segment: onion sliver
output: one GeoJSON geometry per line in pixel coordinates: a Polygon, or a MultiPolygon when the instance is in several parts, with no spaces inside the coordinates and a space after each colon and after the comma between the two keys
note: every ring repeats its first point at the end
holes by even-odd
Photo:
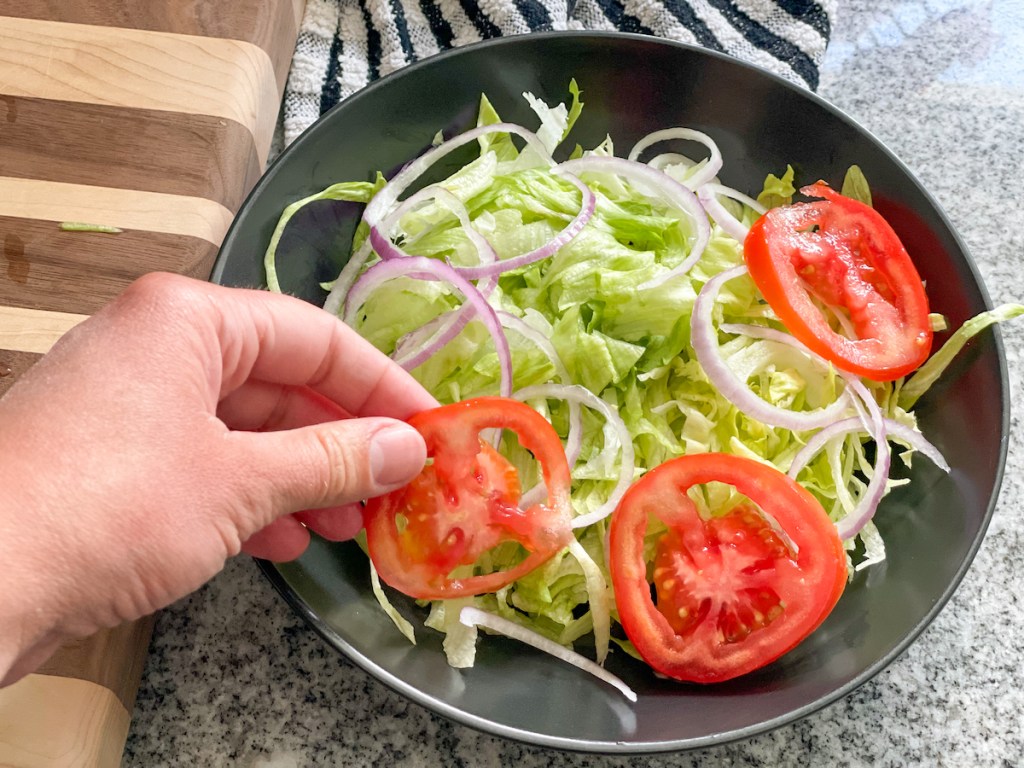
{"type": "Polygon", "coordinates": [[[565,162],[559,168],[573,173],[592,172],[618,175],[660,196],[665,202],[681,211],[693,220],[695,234],[690,253],[680,264],[667,272],[640,285],[638,291],[656,287],[671,279],[687,273],[700,259],[710,239],[711,228],[706,212],[693,192],[664,173],[641,163],[625,159],[592,155],[565,162]]]}
{"type": "MultiPolygon", "coordinates": [[[[826,427],[809,439],[807,443],[795,456],[788,471],[789,476],[795,479],[817,453],[832,440],[850,433],[865,431],[861,417],[850,417],[836,422],[826,427]]],[[[891,419],[883,418],[882,423],[886,435],[884,443],[892,438],[904,443],[928,458],[945,472],[950,472],[950,467],[936,447],[918,432],[891,419]]],[[[877,500],[873,508],[869,508],[863,503],[870,490],[870,483],[857,509],[837,524],[839,534],[844,540],[851,538],[858,533],[873,515],[877,508],[877,500]]],[[[880,467],[876,466],[874,473],[879,474],[880,467]]],[[[883,476],[888,477],[888,466],[883,476]]]]}
{"type": "Polygon", "coordinates": [[[731,187],[714,182],[710,182],[702,186],[703,189],[718,195],[726,197],[738,202],[751,209],[760,216],[766,212],[767,208],[760,203],[755,199],[731,187]]]}
{"type": "Polygon", "coordinates": [[[371,245],[367,239],[361,247],[351,254],[348,261],[343,268],[326,298],[323,309],[337,316],[341,314],[347,296],[351,288],[358,279],[359,273],[373,252],[371,245]]]}
{"type": "Polygon", "coordinates": [[[765,424],[796,432],[822,428],[838,420],[849,407],[849,395],[845,392],[834,402],[824,408],[803,412],[792,411],[772,405],[750,390],[744,381],[739,381],[722,356],[717,341],[717,333],[713,321],[713,308],[720,289],[725,282],[746,275],[746,266],[741,265],[717,274],[704,285],[695,302],[691,320],[691,342],[699,362],[712,385],[730,402],[747,415],[765,424]]]}
{"type": "Polygon", "coordinates": [[[562,385],[548,384],[525,387],[513,393],[515,399],[525,401],[535,398],[558,399],[577,402],[600,412],[605,418],[619,439],[620,447],[620,468],[618,482],[604,504],[589,513],[573,518],[572,528],[582,528],[600,521],[612,513],[632,482],[635,470],[635,455],[631,436],[622,419],[610,405],[589,390],[579,385],[562,385]]]}
{"type": "MultiPolygon", "coordinates": [[[[473,266],[462,266],[454,267],[459,274],[470,280],[492,277],[548,258],[576,237],[593,215],[596,205],[596,200],[592,191],[577,177],[569,173],[560,173],[564,178],[578,188],[581,194],[581,208],[574,218],[554,237],[543,245],[527,253],[500,260],[495,259],[473,266]]],[[[410,255],[390,240],[388,227],[382,225],[371,227],[369,239],[374,249],[384,259],[404,258],[410,255]]],[[[389,215],[388,222],[393,219],[389,215]]]]}
{"type": "MultiPolygon", "coordinates": [[[[395,360],[407,370],[411,370],[422,364],[455,338],[468,323],[474,314],[473,304],[465,303],[456,310],[445,314],[430,332],[430,336],[425,340],[418,336],[403,345],[401,339],[396,347],[395,360]],[[420,348],[408,356],[398,351],[415,341],[420,341],[420,348]]],[[[485,263],[491,263],[497,260],[497,255],[490,243],[473,226],[466,208],[458,198],[443,188],[437,187],[432,190],[432,196],[445,205],[456,215],[468,238],[476,249],[481,261],[485,263]]],[[[476,287],[483,298],[487,299],[493,291],[497,283],[496,278],[489,278],[476,287]]]]}
{"type": "Polygon", "coordinates": [[[749,229],[732,215],[717,199],[715,193],[709,190],[706,185],[698,190],[698,198],[701,204],[708,214],[724,232],[742,244],[746,239],[749,229]]]}
{"type": "Polygon", "coordinates": [[[381,262],[368,269],[353,286],[347,298],[345,308],[345,322],[351,325],[355,313],[365,302],[370,294],[378,285],[397,277],[409,277],[445,281],[458,290],[472,306],[492,337],[496,348],[501,374],[499,391],[502,396],[510,397],[512,389],[512,376],[511,355],[507,339],[494,310],[474,285],[463,278],[450,266],[438,260],[425,257],[410,257],[402,259],[381,262]]]}
{"type": "Polygon", "coordinates": [[[521,126],[511,123],[496,123],[469,130],[444,142],[428,151],[407,165],[376,194],[364,210],[363,219],[371,228],[378,224],[396,202],[403,192],[436,162],[460,147],[477,140],[482,136],[494,133],[508,133],[520,136],[551,166],[554,162],[536,134],[521,126]]]}
{"type": "MultiPolygon", "coordinates": [[[[891,451],[887,438],[886,422],[877,403],[862,382],[854,375],[842,372],[842,376],[849,391],[857,396],[850,399],[859,416],[850,420],[854,422],[874,439],[877,447],[874,467],[870,481],[854,509],[837,524],[838,534],[845,540],[854,537],[872,517],[885,493],[891,462],[891,451]]],[[[809,355],[814,355],[803,344],[789,334],[771,328],[742,324],[722,324],[722,330],[790,345],[809,355]]],[[[814,453],[810,453],[796,471],[800,471],[814,453]]],[[[827,439],[818,444],[818,450],[827,443],[827,439]]],[[[803,457],[806,447],[797,455],[803,457]]],[[[819,437],[820,433],[810,441],[815,442],[819,437]]],[[[798,466],[795,459],[793,466],[798,466]]]]}
{"type": "Polygon", "coordinates": [[[710,151],[710,156],[706,164],[684,183],[690,188],[695,189],[710,181],[717,176],[723,165],[723,159],[717,144],[705,133],[692,129],[678,127],[653,132],[639,140],[633,147],[628,156],[629,161],[637,161],[643,151],[654,144],[673,139],[679,139],[693,141],[704,145],[710,151]]]}
{"type": "MultiPolygon", "coordinates": [[[[572,382],[569,372],[554,346],[546,336],[515,315],[499,310],[496,315],[503,326],[519,334],[537,346],[551,361],[556,373],[563,385],[568,385],[572,382]]],[[[571,469],[578,460],[582,445],[582,426],[580,402],[571,398],[568,402],[569,408],[569,426],[565,449],[568,464],[571,469]]]]}
{"type": "Polygon", "coordinates": [[[631,702],[637,702],[637,694],[620,679],[586,657],[512,621],[471,606],[466,606],[460,611],[459,618],[460,622],[469,627],[480,626],[524,643],[566,662],[594,676],[617,689],[631,702]]]}

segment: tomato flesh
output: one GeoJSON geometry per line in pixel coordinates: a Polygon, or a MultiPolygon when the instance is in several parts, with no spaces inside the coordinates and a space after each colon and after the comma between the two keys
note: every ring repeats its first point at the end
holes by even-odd
{"type": "Polygon", "coordinates": [[[691,550],[679,529],[670,529],[657,543],[654,565],[654,583],[657,593],[657,607],[677,635],[684,636],[694,632],[703,622],[712,621],[727,643],[737,642],[765,627],[783,613],[784,604],[772,585],[772,572],[780,558],[792,559],[792,554],[781,538],[751,506],[743,505],[724,516],[705,522],[706,539],[691,550]]]}
{"type": "Polygon", "coordinates": [[[918,368],[930,354],[932,339],[928,302],[920,276],[895,232],[875,209],[837,193],[822,182],[800,190],[806,195],[825,199],[771,209],[752,226],[744,244],[744,257],[751,275],[763,295],[788,330],[805,345],[841,369],[878,381],[891,381],[918,368]],[[834,330],[816,300],[844,317],[846,329],[841,333],[834,330]]]}
{"type": "Polygon", "coordinates": [[[649,472],[629,490],[612,516],[610,535],[610,567],[620,622],[639,653],[654,669],[678,680],[708,683],[730,679],[764,666],[795,647],[821,623],[839,599],[847,579],[845,552],[832,521],[813,497],[784,474],[760,462],[727,454],[696,454],[675,459],[649,472]],[[690,487],[713,481],[726,482],[751,499],[722,516],[705,520],[686,493],[690,487]],[[655,543],[652,570],[648,566],[643,548],[651,520],[659,520],[667,529],[655,543]]]}
{"type": "Polygon", "coordinates": [[[369,554],[382,580],[410,596],[425,599],[445,599],[493,592],[530,572],[566,546],[572,537],[569,471],[563,448],[556,432],[540,414],[521,402],[499,398],[477,398],[417,414],[408,421],[425,437],[429,463],[409,485],[368,502],[364,514],[369,554]],[[514,466],[478,436],[485,428],[507,428],[516,433],[521,444],[537,457],[548,492],[548,503],[520,509],[521,486],[514,466]],[[467,570],[478,562],[482,555],[505,541],[518,543],[527,552],[522,561],[506,571],[454,577],[453,571],[467,570]]]}

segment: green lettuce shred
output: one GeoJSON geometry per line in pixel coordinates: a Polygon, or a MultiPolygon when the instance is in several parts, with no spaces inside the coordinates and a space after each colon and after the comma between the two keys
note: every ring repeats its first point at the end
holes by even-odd
{"type": "MultiPolygon", "coordinates": [[[[596,195],[596,210],[588,226],[551,258],[500,275],[490,301],[499,309],[519,317],[551,342],[574,383],[585,386],[619,413],[631,435],[639,474],[675,457],[691,453],[725,451],[765,461],[785,472],[809,436],[762,424],[734,408],[708,381],[690,345],[690,320],[698,291],[709,278],[743,262],[742,245],[715,226],[704,256],[688,275],[648,288],[640,288],[685,259],[693,233],[674,211],[616,177],[591,174],[586,179],[596,195]]],[[[605,521],[576,532],[578,540],[543,566],[494,594],[431,603],[426,625],[445,633],[445,650],[453,667],[473,664],[477,632],[457,621],[462,606],[474,605],[568,646],[591,643],[600,661],[610,646],[635,656],[632,645],[612,631],[615,612],[605,556],[605,521]]],[[[529,147],[520,151],[507,133],[491,133],[479,138],[480,156],[441,184],[464,203],[475,228],[490,242],[501,260],[526,252],[551,240],[581,208],[579,190],[531,159],[529,147]]],[[[721,353],[738,376],[767,402],[797,411],[816,410],[833,402],[844,388],[834,369],[777,342],[746,337],[721,338],[721,353]]],[[[388,355],[419,328],[460,306],[462,298],[441,283],[400,278],[377,287],[353,327],[388,355]]],[[[411,373],[443,403],[498,392],[499,358],[482,323],[471,322],[448,344],[411,373]]],[[[866,435],[850,435],[833,441],[806,466],[799,479],[836,521],[852,512],[871,475],[873,450],[866,435]]],[[[1008,305],[968,321],[907,383],[867,383],[885,416],[914,428],[913,406],[968,340],[990,325],[1024,313],[1024,305],[1008,305]]],[[[617,438],[597,413],[583,408],[582,451],[571,476],[574,512],[583,515],[605,504],[619,477],[617,438]]],[[[462,265],[476,263],[479,257],[456,216],[444,205],[426,204],[407,213],[399,224],[406,252],[462,265]]],[[[715,309],[715,322],[782,326],[747,276],[726,283],[715,309]]],[[[275,249],[290,218],[304,205],[323,199],[368,202],[384,183],[379,175],[376,181],[338,184],[287,207],[267,249],[268,286],[280,291],[274,268],[275,249]]],[[[583,110],[582,94],[574,80],[570,85],[571,105],[550,106],[525,93],[540,122],[538,135],[550,152],[564,141],[583,110]]],[[[545,353],[519,334],[509,333],[515,388],[558,380],[556,369],[545,353]]],[[[508,542],[485,554],[460,576],[502,571],[522,561],[523,548],[508,542]]],[[[780,176],[769,174],[756,200],[767,208],[791,203],[796,190],[792,165],[780,176]]],[[[540,480],[535,459],[512,438],[501,449],[519,472],[524,489],[540,480]]],[[[884,543],[870,524],[861,536],[858,556],[849,541],[851,568],[884,559],[884,543]]],[[[570,419],[566,402],[533,402],[565,440],[570,419]]],[[[731,490],[711,489],[698,502],[706,514],[723,514],[734,501],[731,490]]],[[[870,204],[870,191],[859,167],[848,171],[842,192],[870,204]]],[[[414,642],[411,626],[390,604],[371,572],[377,600],[403,633],[414,642]]],[[[489,100],[481,96],[477,125],[492,125],[502,120],[489,100]]],[[[576,144],[570,156],[615,154],[610,136],[589,151],[576,144]]],[[[737,206],[739,219],[752,222],[757,213],[737,206]]],[[[661,531],[650,530],[646,544],[651,552],[661,531]]],[[[356,247],[367,235],[356,231],[356,247]]],[[[685,175],[687,167],[665,171],[685,175]]]]}

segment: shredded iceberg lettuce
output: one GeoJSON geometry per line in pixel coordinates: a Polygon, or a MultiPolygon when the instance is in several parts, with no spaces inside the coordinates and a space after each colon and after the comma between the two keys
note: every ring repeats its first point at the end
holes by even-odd
{"type": "MultiPolygon", "coordinates": [[[[572,383],[587,387],[619,413],[632,437],[638,474],[682,454],[724,451],[768,462],[785,472],[806,441],[803,435],[764,424],[742,413],[710,384],[690,345],[690,321],[698,290],[713,276],[743,262],[742,244],[716,224],[702,258],[688,275],[641,289],[685,259],[692,234],[676,212],[618,177],[587,177],[597,197],[595,213],[583,231],[551,257],[500,275],[488,299],[496,309],[520,318],[551,341],[572,383]]],[[[630,652],[628,641],[610,635],[615,612],[605,555],[605,521],[577,531],[578,542],[540,568],[495,594],[432,604],[426,625],[446,633],[445,650],[453,666],[472,665],[477,632],[457,620],[462,607],[474,606],[569,647],[592,637],[599,661],[611,643],[630,652]]],[[[492,132],[479,139],[480,156],[441,184],[464,205],[474,226],[503,259],[530,251],[551,240],[580,211],[580,191],[518,147],[509,134],[492,132]]],[[[773,340],[739,336],[723,343],[721,352],[734,372],[768,403],[796,411],[815,410],[835,401],[844,388],[835,370],[773,340]]],[[[381,350],[391,355],[414,332],[461,305],[461,297],[439,282],[399,278],[378,286],[356,317],[354,328],[381,350]]],[[[499,392],[500,361],[481,323],[469,322],[459,335],[411,373],[443,403],[499,392]]],[[[869,436],[851,434],[830,442],[807,466],[798,478],[836,521],[851,513],[873,472],[869,436]]],[[[406,253],[445,260],[456,266],[478,263],[477,250],[451,208],[435,201],[406,212],[397,226],[406,253]]],[[[619,471],[616,439],[600,415],[584,408],[582,450],[573,471],[572,499],[577,516],[601,507],[615,487],[619,471]]],[[[1000,309],[969,323],[907,384],[867,383],[884,416],[914,429],[913,405],[967,339],[987,325],[1023,312],[1021,307],[1000,309]]],[[[715,308],[716,323],[757,323],[782,328],[748,275],[724,285],[715,308]]],[[[550,107],[530,94],[524,96],[539,118],[538,138],[550,152],[565,140],[582,109],[581,93],[571,84],[572,104],[550,107]]],[[[551,358],[527,339],[508,334],[516,389],[559,380],[551,358]]],[[[274,269],[275,247],[288,220],[300,206],[321,198],[368,201],[383,185],[379,177],[375,182],[339,184],[286,208],[265,258],[270,288],[280,290],[274,269]]],[[[848,542],[851,572],[885,558],[883,541],[870,523],[855,542],[848,542]]],[[[790,203],[796,191],[792,167],[779,176],[768,175],[756,201],[767,207],[790,203]]],[[[528,489],[539,481],[535,460],[512,439],[502,447],[528,489]]],[[[569,422],[568,404],[551,400],[535,403],[565,439],[569,422]]],[[[514,545],[491,551],[477,567],[491,572],[513,565],[521,555],[514,545]]],[[[850,169],[843,191],[869,203],[870,191],[860,169],[850,169]]],[[[663,171],[683,182],[704,162],[667,158],[663,171]]],[[[723,201],[730,213],[746,226],[755,221],[756,211],[734,200],[723,201]]],[[[373,582],[383,607],[411,640],[412,630],[373,582]]],[[[478,126],[501,122],[486,96],[481,101],[478,126]]],[[[571,156],[615,154],[611,137],[588,152],[577,146],[571,156]]],[[[354,248],[367,237],[360,227],[354,248]]]]}

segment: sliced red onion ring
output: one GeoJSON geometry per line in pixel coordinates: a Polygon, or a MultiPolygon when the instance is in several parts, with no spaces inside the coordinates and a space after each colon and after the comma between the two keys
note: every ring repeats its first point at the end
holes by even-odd
{"type": "MultiPolygon", "coordinates": [[[[855,375],[840,372],[849,391],[856,395],[851,401],[858,415],[854,421],[877,442],[875,465],[868,485],[854,509],[836,524],[839,534],[843,540],[854,537],[873,516],[885,492],[891,464],[891,449],[888,443],[886,420],[873,396],[855,375]]],[[[789,334],[771,328],[742,324],[722,324],[721,329],[727,332],[741,334],[786,344],[798,349],[806,354],[814,356],[803,344],[789,334]]],[[[817,434],[809,443],[817,439],[817,434]]],[[[805,448],[797,456],[803,455],[805,448]]]]}
{"type": "Polygon", "coordinates": [[[460,622],[468,627],[481,626],[524,643],[573,665],[582,670],[591,674],[617,689],[632,702],[638,701],[636,693],[620,679],[589,659],[535,632],[507,619],[471,606],[462,607],[459,617],[460,622]]]}
{"type": "Polygon", "coordinates": [[[748,273],[746,267],[741,265],[720,273],[709,280],[699,293],[694,305],[691,321],[691,341],[698,360],[709,380],[725,398],[747,415],[765,424],[794,431],[805,431],[822,428],[839,419],[850,406],[848,393],[844,391],[836,401],[824,408],[803,412],[792,411],[772,405],[751,391],[744,382],[738,380],[721,355],[713,320],[713,308],[719,292],[724,283],[748,273]]]}
{"type": "Polygon", "coordinates": [[[673,139],[679,139],[697,142],[708,148],[710,156],[705,166],[684,182],[686,186],[692,189],[696,189],[715,178],[723,166],[723,159],[717,144],[705,133],[692,129],[679,127],[656,131],[649,134],[637,142],[628,155],[628,159],[636,162],[643,151],[654,144],[673,139]]]}
{"type": "Polygon", "coordinates": [[[579,385],[564,385],[548,384],[525,387],[513,393],[514,398],[523,401],[535,398],[557,399],[577,402],[600,412],[614,431],[620,443],[620,469],[618,482],[605,503],[591,512],[574,518],[572,522],[572,528],[581,528],[598,522],[612,513],[632,482],[635,470],[635,455],[631,436],[620,416],[610,405],[587,389],[579,385]]]}
{"type": "MultiPolygon", "coordinates": [[[[424,337],[418,332],[412,332],[418,337],[403,344],[404,339],[399,341],[393,358],[407,370],[412,370],[429,359],[458,335],[473,317],[474,307],[469,303],[465,303],[456,310],[444,314],[428,337],[424,337]],[[414,350],[410,353],[406,352],[410,347],[414,350]]],[[[446,205],[456,215],[468,238],[476,249],[482,263],[490,263],[497,260],[497,255],[490,243],[477,231],[470,220],[468,211],[458,198],[443,188],[437,187],[432,190],[432,196],[446,205]]],[[[489,278],[476,287],[485,300],[489,298],[497,283],[496,278],[489,278]]]]}
{"type": "MultiPolygon", "coordinates": [[[[438,184],[433,184],[421,189],[393,208],[371,231],[371,245],[373,241],[372,237],[375,229],[388,234],[392,231],[394,227],[407,213],[429,201],[437,198],[442,190],[457,200],[457,198],[438,184]]],[[[386,248],[383,252],[375,247],[380,257],[386,259],[399,257],[403,255],[410,255],[393,248],[386,248]]]]}
{"type": "MultiPolygon", "coordinates": [[[[498,261],[497,259],[474,266],[465,266],[455,267],[459,274],[470,280],[493,277],[508,271],[515,270],[550,257],[576,237],[593,215],[596,205],[596,199],[589,187],[573,174],[556,169],[555,172],[562,176],[581,192],[581,208],[574,218],[551,240],[530,252],[498,261]]],[[[390,240],[389,227],[382,225],[371,227],[369,239],[374,249],[384,259],[404,258],[410,255],[390,240]]],[[[396,217],[388,216],[388,222],[396,217]]]]}
{"type": "Polygon", "coordinates": [[[520,136],[550,165],[555,165],[543,144],[533,131],[512,123],[496,123],[469,130],[444,142],[428,151],[407,165],[376,194],[364,210],[363,219],[371,227],[377,225],[390,210],[404,191],[435,163],[453,151],[486,135],[494,133],[508,133],[520,136]]]}
{"type": "Polygon", "coordinates": [[[675,268],[640,285],[638,290],[644,290],[658,286],[671,279],[687,273],[700,259],[710,239],[711,227],[706,213],[693,192],[664,173],[641,163],[620,158],[597,156],[587,156],[561,164],[560,168],[575,173],[591,172],[615,174],[625,178],[637,185],[654,191],[666,202],[683,212],[693,220],[695,235],[690,254],[675,268]]]}
{"type": "Polygon", "coordinates": [[[453,268],[438,260],[425,257],[411,257],[403,259],[381,262],[368,269],[353,286],[347,297],[345,305],[345,322],[351,325],[355,313],[366,301],[370,293],[379,285],[400,276],[422,279],[440,280],[448,283],[458,290],[472,306],[494,340],[501,372],[501,377],[499,390],[501,395],[507,397],[512,393],[512,376],[511,355],[508,343],[494,310],[474,285],[457,274],[453,268]]]}
{"type": "Polygon", "coordinates": [[[460,274],[468,279],[475,279],[495,276],[505,272],[523,267],[550,257],[574,239],[590,220],[596,208],[596,198],[592,191],[581,179],[559,167],[554,172],[573,184],[580,192],[582,197],[580,211],[554,238],[533,251],[489,264],[484,264],[474,267],[457,267],[460,274]]]}

